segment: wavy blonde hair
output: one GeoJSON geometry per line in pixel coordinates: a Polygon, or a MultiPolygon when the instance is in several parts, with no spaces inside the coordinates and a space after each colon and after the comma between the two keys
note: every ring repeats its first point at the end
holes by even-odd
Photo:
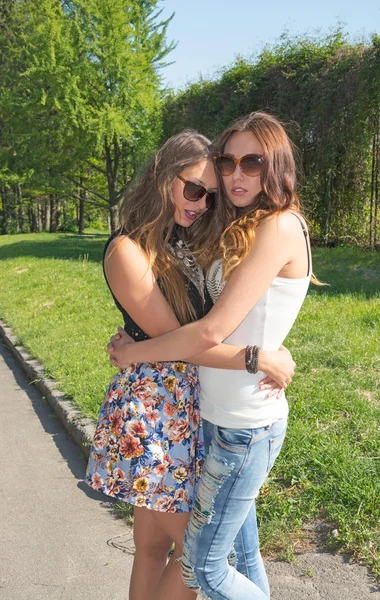
{"type": "Polygon", "coordinates": [[[252,204],[238,212],[228,198],[223,185],[223,178],[218,174],[224,199],[224,218],[226,227],[221,237],[218,251],[218,257],[223,259],[223,276],[225,280],[247,255],[255,239],[255,229],[262,220],[274,214],[291,209],[301,213],[300,202],[296,192],[296,169],[293,146],[281,122],[272,115],[261,112],[253,112],[247,116],[237,119],[223,132],[215,144],[216,152],[223,153],[226,145],[231,136],[239,132],[251,132],[260,143],[263,149],[263,163],[260,174],[261,190],[253,200],[252,204]]]}
{"type": "MultiPolygon", "coordinates": [[[[180,260],[171,254],[169,247],[170,240],[173,234],[175,207],[172,186],[176,178],[185,168],[196,164],[204,160],[213,160],[214,147],[206,137],[194,131],[189,130],[170,137],[157,152],[153,159],[144,171],[127,189],[120,211],[120,233],[128,235],[145,254],[154,273],[159,279],[160,287],[182,325],[197,318],[187,293],[185,276],[182,269],[180,260]]],[[[223,226],[215,211],[208,211],[189,228],[181,228],[183,235],[191,248],[197,248],[201,254],[211,248],[216,238],[217,232],[221,233],[223,226]],[[215,220],[219,223],[219,227],[215,228],[215,220]]]]}

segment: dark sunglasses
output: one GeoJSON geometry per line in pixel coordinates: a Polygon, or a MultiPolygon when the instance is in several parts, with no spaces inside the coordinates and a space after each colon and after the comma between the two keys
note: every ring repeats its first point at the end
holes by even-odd
{"type": "Polygon", "coordinates": [[[209,192],[202,186],[194,182],[189,181],[178,175],[177,177],[184,183],[183,192],[184,198],[191,202],[198,202],[206,193],[206,205],[207,209],[211,210],[215,208],[216,200],[216,192],[209,192]]]}
{"type": "Polygon", "coordinates": [[[226,176],[232,175],[238,163],[244,174],[250,177],[257,177],[260,173],[263,162],[263,156],[255,154],[248,154],[238,159],[226,154],[218,154],[214,156],[214,163],[221,175],[226,176]]]}

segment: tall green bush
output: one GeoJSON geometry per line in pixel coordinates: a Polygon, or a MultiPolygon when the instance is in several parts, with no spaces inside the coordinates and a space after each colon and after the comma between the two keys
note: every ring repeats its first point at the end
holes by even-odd
{"type": "Polygon", "coordinates": [[[186,127],[192,127],[215,139],[234,118],[255,110],[269,111],[284,121],[295,144],[300,151],[302,176],[301,191],[306,213],[311,223],[314,238],[320,242],[332,245],[341,242],[350,242],[376,246],[378,242],[377,217],[379,202],[380,161],[379,157],[380,79],[380,37],[374,35],[369,43],[351,43],[340,29],[325,38],[304,37],[295,39],[284,35],[276,46],[264,49],[256,59],[248,60],[238,59],[235,64],[210,81],[200,80],[168,98],[163,111],[163,130],[165,138],[186,127]]]}

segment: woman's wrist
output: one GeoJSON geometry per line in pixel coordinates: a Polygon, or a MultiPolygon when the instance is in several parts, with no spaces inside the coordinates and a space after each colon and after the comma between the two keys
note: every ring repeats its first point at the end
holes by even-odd
{"type": "Polygon", "coordinates": [[[258,355],[258,370],[263,372],[266,373],[267,365],[268,367],[267,358],[267,351],[260,349],[258,355]]]}
{"type": "Polygon", "coordinates": [[[131,357],[132,352],[133,348],[135,345],[135,343],[126,343],[123,350],[123,362],[128,365],[133,364],[131,363],[135,362],[131,357]]]}

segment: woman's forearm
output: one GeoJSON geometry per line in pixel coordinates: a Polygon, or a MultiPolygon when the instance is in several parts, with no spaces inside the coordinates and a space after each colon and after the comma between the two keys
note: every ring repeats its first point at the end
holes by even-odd
{"type": "MultiPolygon", "coordinates": [[[[162,352],[163,348],[162,344],[157,344],[157,340],[161,340],[166,337],[172,336],[182,330],[178,329],[164,335],[144,342],[129,343],[122,339],[125,332],[119,332],[119,339],[111,340],[112,349],[108,349],[111,356],[111,362],[120,368],[124,368],[133,363],[172,361],[182,360],[208,367],[229,370],[245,370],[245,348],[222,343],[214,346],[213,348],[189,357],[188,351],[174,358],[163,358],[162,352]]],[[[258,370],[264,373],[283,387],[294,375],[295,364],[289,351],[283,346],[277,351],[259,350],[258,370]]],[[[200,343],[205,344],[210,342],[201,339],[200,343]]],[[[193,326],[190,334],[194,335],[193,326]]]]}
{"type": "Polygon", "coordinates": [[[217,333],[210,327],[207,316],[201,320],[191,323],[172,331],[146,341],[127,344],[123,350],[123,362],[130,363],[188,360],[189,355],[194,356],[202,353],[218,345],[223,341],[217,333]]]}
{"type": "MultiPolygon", "coordinates": [[[[235,370],[242,371],[246,370],[245,351],[245,347],[240,347],[222,343],[209,350],[195,356],[186,359],[187,361],[207,367],[228,370],[235,370]]],[[[294,370],[292,356],[286,348],[282,347],[277,351],[269,351],[259,350],[258,370],[266,374],[279,383],[283,380],[285,374],[290,374],[294,370]]]]}
{"type": "Polygon", "coordinates": [[[202,366],[227,370],[245,370],[245,348],[222,343],[200,354],[187,358],[186,360],[202,366]]]}

